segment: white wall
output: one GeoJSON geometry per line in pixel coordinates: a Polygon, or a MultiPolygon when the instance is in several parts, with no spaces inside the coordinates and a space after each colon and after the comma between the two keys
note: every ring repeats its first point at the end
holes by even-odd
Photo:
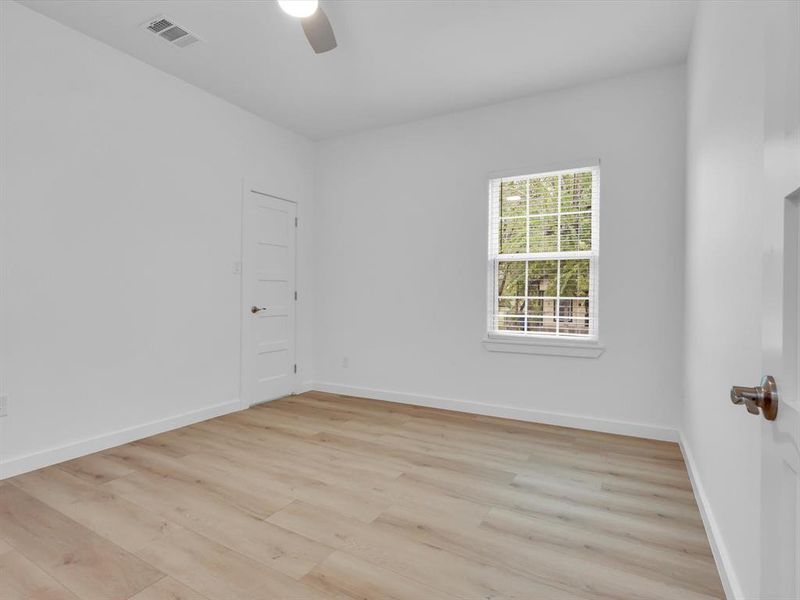
{"type": "Polygon", "coordinates": [[[14,3],[2,3],[2,188],[0,246],[3,274],[0,390],[10,394],[10,415],[0,420],[0,470],[9,474],[233,408],[239,392],[239,280],[231,268],[240,255],[240,180],[245,175],[272,182],[275,193],[300,201],[299,364],[301,380],[370,392],[396,392],[470,402],[457,407],[541,419],[556,412],[577,418],[576,424],[616,427],[649,435],[667,435],[679,421],[683,220],[684,71],[674,67],[328,142],[319,146],[317,185],[324,218],[313,230],[313,146],[301,138],[14,3]],[[597,157],[603,160],[601,235],[601,336],[607,352],[596,360],[488,353],[481,345],[485,320],[486,173],[500,169],[531,171],[597,157]],[[312,371],[310,298],[315,298],[314,336],[319,342],[312,371]]]}
{"type": "MultiPolygon", "coordinates": [[[[84,442],[83,451],[106,441],[91,439],[153,422],[230,410],[239,395],[239,359],[240,281],[231,269],[241,254],[241,177],[254,176],[271,183],[275,193],[299,201],[301,223],[311,224],[313,148],[310,143],[122,53],[14,3],[2,2],[2,188],[1,251],[5,274],[2,315],[4,385],[10,396],[10,415],[0,421],[0,455],[7,473],[67,456],[71,450],[47,453],[57,447],[84,442]]],[[[299,364],[301,371],[310,365],[310,320],[304,300],[311,298],[311,236],[300,232],[299,364]]]]}
{"type": "Polygon", "coordinates": [[[727,393],[731,385],[755,385],[761,377],[761,265],[762,249],[760,196],[762,183],[764,61],[762,8],[757,2],[707,2],[700,5],[688,67],[688,157],[686,211],[686,330],[685,363],[686,375],[684,421],[685,445],[693,459],[695,472],[703,488],[699,498],[710,514],[724,569],[730,577],[731,594],[738,598],[756,598],[759,590],[760,427],[745,410],[732,407],[727,393]]]}
{"type": "Polygon", "coordinates": [[[315,307],[315,372],[319,388],[420,401],[432,397],[481,403],[460,407],[544,419],[542,411],[670,428],[679,424],[682,392],[683,212],[685,153],[685,70],[672,67],[321,143],[318,154],[315,307]],[[573,164],[594,156],[602,160],[600,259],[600,331],[607,351],[598,359],[491,353],[482,347],[486,321],[487,173],[518,168],[523,173],[573,164]]]}

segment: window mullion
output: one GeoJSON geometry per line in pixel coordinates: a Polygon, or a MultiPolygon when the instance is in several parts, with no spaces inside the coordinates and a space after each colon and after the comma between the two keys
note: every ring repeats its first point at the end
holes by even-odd
{"type": "MultiPolygon", "coordinates": [[[[561,285],[561,267],[562,261],[559,257],[557,264],[556,301],[555,309],[556,335],[560,334],[560,307],[561,285]]],[[[562,174],[557,177],[557,209],[558,213],[557,220],[557,251],[561,253],[561,225],[562,197],[561,193],[562,185],[562,174]]]]}
{"type": "Polygon", "coordinates": [[[559,317],[560,313],[560,305],[561,287],[560,283],[561,275],[561,260],[557,260],[557,275],[556,290],[555,311],[556,335],[560,334],[560,321],[559,317]]]}
{"type": "Polygon", "coordinates": [[[530,179],[527,179],[526,182],[526,253],[530,253],[530,179]]]}
{"type": "MultiPolygon", "coordinates": [[[[523,303],[523,312],[524,316],[523,323],[523,331],[527,333],[528,331],[528,298],[529,292],[528,288],[529,274],[529,261],[525,260],[525,280],[524,285],[525,295],[525,299],[523,303]]],[[[526,252],[530,254],[530,180],[529,177],[526,181],[526,252]]]]}
{"type": "Polygon", "coordinates": [[[557,251],[561,253],[561,212],[562,208],[561,187],[561,175],[559,175],[557,181],[557,187],[558,185],[557,194],[557,251]]]}

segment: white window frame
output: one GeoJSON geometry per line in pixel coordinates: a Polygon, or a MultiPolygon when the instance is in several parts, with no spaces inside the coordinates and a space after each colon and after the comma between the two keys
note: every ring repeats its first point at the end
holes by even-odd
{"type": "MultiPolygon", "coordinates": [[[[488,179],[489,213],[489,241],[487,269],[487,331],[484,345],[489,351],[597,358],[605,351],[599,340],[599,307],[598,303],[599,261],[600,160],[575,162],[567,168],[543,170],[530,169],[490,174],[488,179]],[[499,238],[497,230],[500,220],[499,197],[492,194],[492,184],[498,180],[514,180],[561,175],[583,170],[593,170],[593,193],[591,213],[592,233],[592,248],[588,251],[580,251],[514,254],[504,255],[499,253],[499,238]],[[495,321],[498,310],[497,281],[497,264],[503,260],[565,259],[588,258],[590,262],[589,293],[590,316],[589,321],[590,330],[588,334],[574,334],[535,332],[518,332],[497,330],[495,321]]],[[[558,217],[560,230],[560,193],[561,187],[559,183],[559,208],[558,217]]],[[[556,304],[555,316],[560,316],[560,310],[556,304]]]]}

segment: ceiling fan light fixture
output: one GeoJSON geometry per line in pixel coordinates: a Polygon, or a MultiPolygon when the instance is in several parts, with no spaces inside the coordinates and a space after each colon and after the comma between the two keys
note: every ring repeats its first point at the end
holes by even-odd
{"type": "Polygon", "coordinates": [[[289,15],[298,18],[306,18],[311,16],[318,10],[318,0],[278,0],[278,3],[282,10],[289,15]]]}

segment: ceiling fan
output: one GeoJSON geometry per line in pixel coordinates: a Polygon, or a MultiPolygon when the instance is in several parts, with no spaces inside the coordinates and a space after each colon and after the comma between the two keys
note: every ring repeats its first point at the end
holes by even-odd
{"type": "Polygon", "coordinates": [[[331,50],[337,47],[336,39],[331,24],[319,4],[318,0],[278,0],[279,7],[289,15],[300,19],[303,30],[314,52],[320,54],[331,50]]]}

